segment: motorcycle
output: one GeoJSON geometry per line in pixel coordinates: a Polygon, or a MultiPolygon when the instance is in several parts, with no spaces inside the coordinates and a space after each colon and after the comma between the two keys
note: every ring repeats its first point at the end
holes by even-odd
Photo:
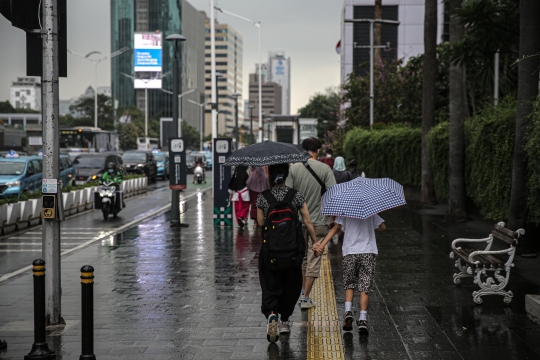
{"type": "Polygon", "coordinates": [[[194,170],[194,174],[195,180],[196,181],[198,185],[199,184],[203,183],[203,180],[206,184],[206,181],[204,181],[203,170],[201,166],[197,166],[194,170]]]}
{"type": "Polygon", "coordinates": [[[116,219],[118,212],[120,212],[123,205],[120,192],[116,192],[116,184],[112,182],[108,183],[103,183],[99,188],[99,195],[101,202],[101,208],[104,220],[108,220],[109,214],[112,214],[116,219]]]}

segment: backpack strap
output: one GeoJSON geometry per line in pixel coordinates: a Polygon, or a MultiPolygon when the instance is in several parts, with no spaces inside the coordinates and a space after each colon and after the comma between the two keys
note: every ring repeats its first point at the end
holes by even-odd
{"type": "Polygon", "coordinates": [[[311,174],[319,184],[321,188],[321,195],[322,195],[327,191],[326,186],[318,176],[308,163],[306,163],[304,164],[306,168],[311,174]]]}
{"type": "Polygon", "coordinates": [[[289,188],[289,189],[286,195],[283,200],[283,202],[287,203],[292,205],[292,201],[293,201],[295,196],[298,191],[294,189],[289,188]]]}
{"type": "Polygon", "coordinates": [[[277,204],[278,203],[277,200],[272,193],[271,190],[267,189],[261,193],[268,202],[271,208],[275,207],[277,204]]]}

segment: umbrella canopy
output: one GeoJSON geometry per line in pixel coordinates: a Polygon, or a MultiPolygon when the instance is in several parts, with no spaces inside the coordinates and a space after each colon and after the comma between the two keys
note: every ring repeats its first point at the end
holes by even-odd
{"type": "Polygon", "coordinates": [[[350,181],[332,186],[323,196],[321,210],[322,215],[333,216],[339,216],[365,219],[382,211],[406,204],[402,186],[398,183],[388,178],[374,179],[359,177],[350,181]]]}
{"type": "Polygon", "coordinates": [[[264,166],[276,164],[287,163],[306,162],[311,156],[305,150],[298,146],[293,144],[269,141],[264,141],[235,151],[225,161],[224,165],[229,166],[236,166],[240,165],[251,166],[264,166]]]}

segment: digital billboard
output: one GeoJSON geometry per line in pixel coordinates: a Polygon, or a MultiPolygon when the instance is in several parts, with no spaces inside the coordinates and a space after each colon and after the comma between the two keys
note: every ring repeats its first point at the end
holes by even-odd
{"type": "Polygon", "coordinates": [[[163,87],[161,79],[162,75],[162,33],[134,33],[134,72],[135,76],[134,85],[135,89],[142,89],[147,88],[154,89],[163,87]]]}

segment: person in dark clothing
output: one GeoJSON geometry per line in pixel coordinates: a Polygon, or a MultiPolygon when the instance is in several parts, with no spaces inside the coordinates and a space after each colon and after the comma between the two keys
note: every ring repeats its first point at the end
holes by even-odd
{"type": "Polygon", "coordinates": [[[347,169],[351,174],[353,178],[353,179],[358,177],[360,176],[360,172],[358,168],[357,162],[355,158],[350,158],[348,164],[348,169],[347,169]]]}
{"type": "Polygon", "coordinates": [[[336,182],[338,184],[346,182],[352,180],[353,178],[352,174],[348,171],[346,169],[345,163],[343,157],[340,156],[335,158],[334,166],[333,171],[336,182]]]}
{"type": "Polygon", "coordinates": [[[321,161],[326,164],[332,169],[333,169],[335,160],[333,157],[333,152],[331,149],[327,149],[326,151],[326,155],[321,161]]]}
{"type": "MultiPolygon", "coordinates": [[[[267,331],[267,339],[271,342],[276,342],[280,334],[290,333],[291,323],[289,319],[293,312],[302,287],[302,274],[301,263],[289,269],[279,271],[270,268],[270,261],[267,248],[263,242],[259,255],[259,275],[262,292],[262,300],[261,311],[268,320],[267,331]],[[278,314],[282,317],[279,323],[278,314]]],[[[270,191],[276,201],[285,201],[288,191],[295,191],[284,185],[289,172],[288,164],[269,165],[269,178],[271,187],[270,191]]],[[[297,191],[289,204],[295,210],[299,212],[311,237],[316,238],[315,230],[312,224],[304,196],[297,191]]],[[[270,204],[262,192],[257,199],[257,220],[260,227],[264,226],[270,208],[270,204]]],[[[305,254],[301,254],[302,259],[305,254]]]]}
{"type": "Polygon", "coordinates": [[[237,223],[240,227],[244,227],[244,221],[247,222],[247,218],[249,211],[250,202],[249,191],[246,185],[248,179],[247,166],[238,166],[235,171],[230,181],[229,186],[229,200],[234,202],[235,206],[235,215],[237,223]]]}

